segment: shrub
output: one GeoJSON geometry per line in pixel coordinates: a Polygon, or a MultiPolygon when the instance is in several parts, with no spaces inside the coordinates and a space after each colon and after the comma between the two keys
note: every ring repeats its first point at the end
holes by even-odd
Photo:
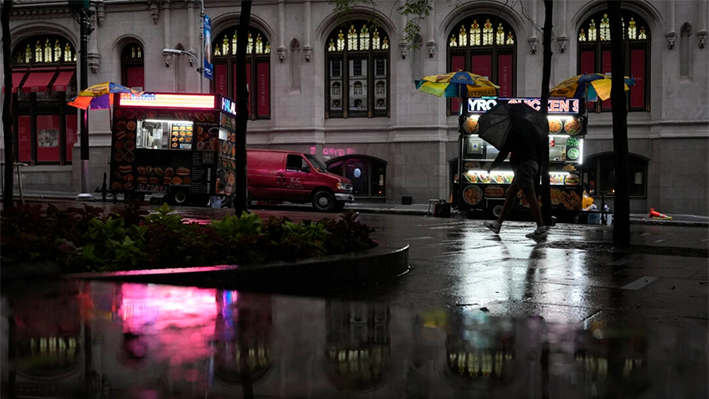
{"type": "Polygon", "coordinates": [[[86,205],[82,208],[70,208],[63,211],[50,204],[45,209],[39,204],[28,204],[12,208],[2,213],[1,258],[3,267],[53,261],[65,272],[110,271],[155,268],[257,263],[284,260],[295,260],[367,249],[376,245],[368,235],[375,230],[357,220],[357,214],[350,211],[341,215],[340,220],[324,219],[316,222],[308,220],[295,223],[285,216],[279,218],[272,216],[263,221],[257,214],[244,212],[239,216],[228,216],[205,225],[187,223],[165,204],[152,214],[141,208],[139,202],[129,202],[123,210],[104,216],[103,209],[86,205]]]}

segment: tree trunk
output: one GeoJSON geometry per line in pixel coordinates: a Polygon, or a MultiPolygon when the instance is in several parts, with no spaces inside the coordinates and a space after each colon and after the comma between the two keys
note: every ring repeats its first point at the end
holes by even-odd
{"type": "Polygon", "coordinates": [[[627,102],[624,87],[624,70],[625,62],[624,43],[625,37],[622,26],[620,1],[614,0],[608,0],[608,12],[610,21],[612,76],[611,96],[612,108],[614,159],[615,178],[613,243],[617,246],[628,246],[630,242],[629,201],[629,191],[627,171],[628,142],[627,125],[627,102]]]}
{"type": "Polygon", "coordinates": [[[246,65],[246,50],[248,43],[248,31],[250,19],[252,0],[241,0],[241,6],[239,24],[237,31],[236,78],[237,87],[236,98],[237,107],[236,126],[236,180],[234,200],[235,215],[240,216],[245,211],[247,211],[247,162],[246,143],[247,123],[249,118],[248,109],[249,93],[247,92],[246,65]]]}
{"type": "Polygon", "coordinates": [[[5,92],[4,92],[2,116],[4,143],[5,166],[3,179],[4,183],[3,192],[3,209],[8,209],[13,207],[13,200],[14,182],[13,178],[14,160],[13,127],[11,111],[12,93],[13,84],[12,79],[10,31],[9,27],[10,13],[12,6],[12,0],[4,0],[0,14],[0,23],[2,26],[2,48],[5,92]]]}
{"type": "MultiPolygon", "coordinates": [[[[545,20],[543,28],[543,71],[541,87],[541,102],[540,111],[546,119],[548,112],[549,89],[550,81],[552,52],[551,47],[553,4],[553,0],[545,0],[545,20]]],[[[542,153],[541,187],[542,205],[542,218],[545,226],[552,226],[551,209],[550,183],[549,172],[549,135],[547,128],[545,136],[545,141],[544,150],[542,153]]]]}

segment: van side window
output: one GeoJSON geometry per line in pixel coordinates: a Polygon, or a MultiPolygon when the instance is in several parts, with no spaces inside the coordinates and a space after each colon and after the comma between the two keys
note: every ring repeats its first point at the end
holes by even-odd
{"type": "Polygon", "coordinates": [[[286,169],[289,171],[301,171],[307,168],[308,166],[307,162],[299,155],[288,155],[287,160],[286,169]]]}

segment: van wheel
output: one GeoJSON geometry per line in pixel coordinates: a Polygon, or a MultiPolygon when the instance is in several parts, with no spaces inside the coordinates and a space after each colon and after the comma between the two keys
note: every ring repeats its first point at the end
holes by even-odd
{"type": "Polygon", "coordinates": [[[331,212],[335,209],[336,203],[333,194],[327,191],[317,191],[313,197],[312,203],[315,209],[322,212],[331,212]]]}

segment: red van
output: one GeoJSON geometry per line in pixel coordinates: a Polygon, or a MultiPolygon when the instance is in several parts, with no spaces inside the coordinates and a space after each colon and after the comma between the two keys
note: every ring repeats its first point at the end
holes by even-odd
{"type": "Polygon", "coordinates": [[[290,151],[251,149],[247,149],[247,162],[248,196],[250,202],[259,200],[274,201],[285,201],[295,203],[304,203],[311,202],[316,210],[326,212],[343,210],[345,203],[353,201],[351,180],[328,172],[326,166],[318,159],[311,155],[290,151]]]}

